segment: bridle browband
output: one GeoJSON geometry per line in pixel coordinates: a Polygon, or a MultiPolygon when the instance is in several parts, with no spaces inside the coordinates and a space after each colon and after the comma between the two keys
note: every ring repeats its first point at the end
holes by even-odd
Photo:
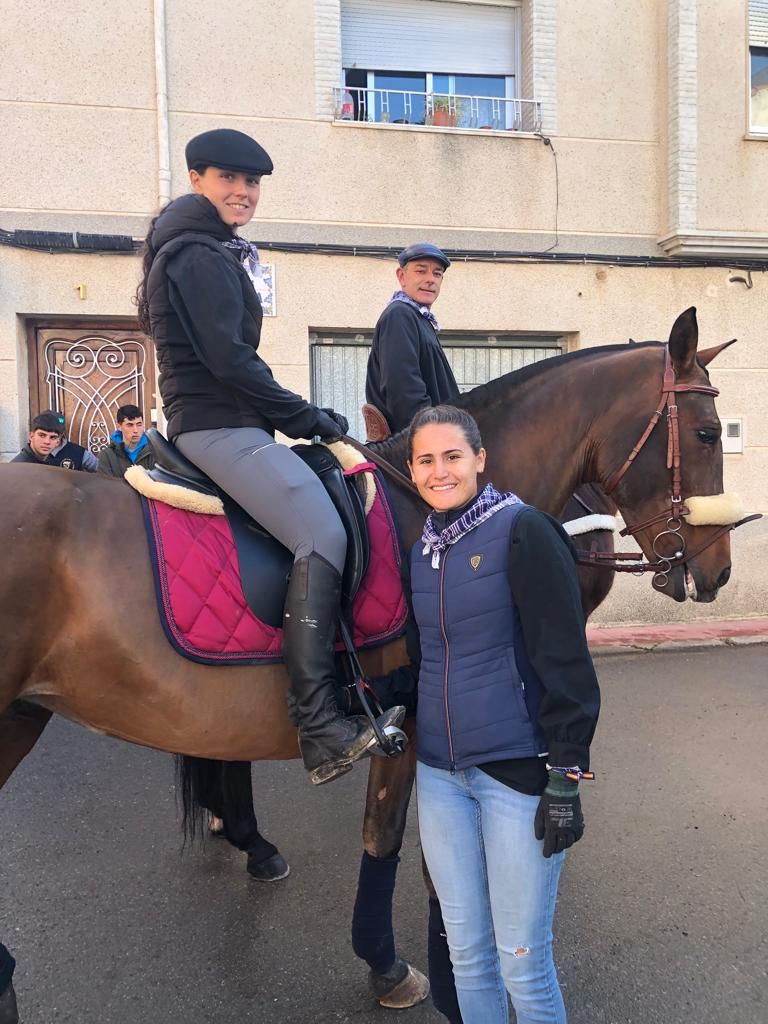
{"type": "Polygon", "coordinates": [[[735,523],[722,526],[704,542],[692,551],[686,553],[686,541],[682,534],[683,517],[690,512],[683,502],[681,490],[681,459],[677,394],[693,392],[717,397],[720,390],[708,385],[678,383],[668,344],[666,344],[664,373],[660,400],[640,438],[619,470],[605,488],[605,494],[611,494],[630,468],[666,411],[668,434],[666,467],[672,472],[670,506],[654,516],[633,526],[626,526],[619,535],[633,537],[648,526],[666,520],[666,527],[653,538],[652,547],[657,560],[645,562],[636,552],[598,552],[594,544],[590,551],[578,551],[578,564],[641,575],[650,571],[654,572],[653,583],[658,587],[666,586],[671,569],[698,555],[725,534],[745,523],[760,517],[756,515],[746,517],[735,523]],[[674,554],[668,556],[659,551],[657,546],[662,537],[673,537],[678,546],[674,554]]]}

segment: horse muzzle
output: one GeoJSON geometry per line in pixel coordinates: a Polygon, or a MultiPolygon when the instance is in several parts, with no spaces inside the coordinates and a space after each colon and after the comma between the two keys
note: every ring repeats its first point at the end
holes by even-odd
{"type": "Polygon", "coordinates": [[[654,588],[680,602],[692,600],[698,603],[709,603],[715,600],[721,587],[727,583],[731,575],[729,531],[745,520],[743,504],[738,496],[733,494],[706,495],[685,498],[682,516],[687,526],[697,528],[718,528],[702,543],[693,535],[684,536],[681,530],[670,521],[667,529],[653,539],[653,551],[659,559],[668,559],[668,566],[655,574],[653,580],[654,588]],[[664,541],[672,542],[672,550],[664,550],[664,541]]]}

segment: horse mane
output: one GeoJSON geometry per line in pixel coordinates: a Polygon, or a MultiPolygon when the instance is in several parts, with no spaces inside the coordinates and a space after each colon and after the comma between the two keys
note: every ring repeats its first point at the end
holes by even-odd
{"type": "MultiPolygon", "coordinates": [[[[460,395],[453,404],[470,412],[479,405],[486,406],[497,401],[502,397],[508,398],[510,389],[522,386],[543,373],[577,361],[587,360],[616,352],[636,351],[641,348],[662,346],[663,342],[653,341],[635,342],[630,348],[627,344],[619,344],[591,347],[541,360],[505,374],[460,395]]],[[[370,442],[367,447],[397,468],[403,470],[406,466],[406,450],[408,427],[380,442],[370,442]]]]}
{"type": "MultiPolygon", "coordinates": [[[[563,365],[578,361],[587,360],[615,352],[626,352],[630,350],[626,343],[586,348],[538,361],[516,370],[507,373],[460,395],[455,405],[468,411],[478,404],[486,405],[507,394],[508,389],[521,386],[544,372],[553,370],[563,365]]],[[[648,341],[632,345],[632,350],[647,347],[659,346],[665,343],[654,341],[648,341]]]]}

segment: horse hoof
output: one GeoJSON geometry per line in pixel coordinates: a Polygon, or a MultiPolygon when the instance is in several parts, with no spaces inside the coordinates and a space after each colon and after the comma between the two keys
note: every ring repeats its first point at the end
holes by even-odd
{"type": "Polygon", "coordinates": [[[253,863],[249,856],[247,867],[247,871],[253,879],[263,882],[274,882],[286,878],[290,873],[290,868],[288,864],[279,852],[257,863],[253,863]]]}
{"type": "Polygon", "coordinates": [[[426,999],[430,991],[430,986],[427,977],[408,963],[406,976],[387,993],[383,995],[377,994],[377,999],[382,1008],[405,1009],[417,1005],[426,999]]]}

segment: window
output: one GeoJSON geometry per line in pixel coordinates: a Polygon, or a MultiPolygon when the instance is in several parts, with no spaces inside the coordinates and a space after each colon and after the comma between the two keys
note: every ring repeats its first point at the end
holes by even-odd
{"type": "Polygon", "coordinates": [[[768,48],[750,47],[750,129],[755,131],[768,133],[768,48]]]}
{"type": "MultiPolygon", "coordinates": [[[[368,356],[373,333],[311,332],[310,340],[311,397],[319,406],[330,406],[347,416],[352,436],[364,441],[365,432],[360,409],[365,400],[365,381],[368,356]]],[[[565,350],[563,340],[558,336],[466,335],[441,333],[441,341],[461,391],[466,391],[504,374],[549,357],[562,354],[565,350]]]]}
{"type": "Polygon", "coordinates": [[[518,85],[520,4],[514,0],[493,4],[441,0],[342,0],[341,14],[343,79],[335,94],[336,119],[384,123],[501,130],[538,129],[538,104],[519,97],[518,85]]]}
{"type": "Polygon", "coordinates": [[[755,132],[768,134],[768,0],[750,0],[749,7],[750,130],[755,132]]]}

